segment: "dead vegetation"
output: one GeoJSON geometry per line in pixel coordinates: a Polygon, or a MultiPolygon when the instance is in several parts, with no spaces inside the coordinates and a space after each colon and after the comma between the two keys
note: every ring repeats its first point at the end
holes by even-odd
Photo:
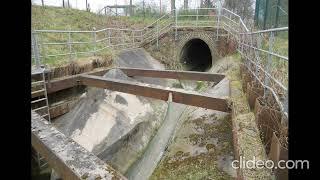
{"type": "Polygon", "coordinates": [[[107,67],[111,67],[113,63],[113,57],[109,56],[110,57],[106,57],[94,56],[95,57],[85,58],[81,59],[77,61],[71,61],[70,63],[66,64],[62,64],[55,67],[50,68],[50,78],[58,78],[66,76],[74,75],[91,71],[95,69],[96,68],[107,67]]]}

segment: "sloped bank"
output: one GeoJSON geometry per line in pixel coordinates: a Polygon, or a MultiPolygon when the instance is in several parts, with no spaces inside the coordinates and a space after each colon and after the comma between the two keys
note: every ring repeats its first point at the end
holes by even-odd
{"type": "MultiPolygon", "coordinates": [[[[163,119],[167,106],[166,102],[149,98],[139,97],[134,95],[93,88],[88,88],[87,93],[83,95],[79,103],[68,113],[56,119],[54,123],[62,132],[73,139],[86,149],[94,153],[101,159],[107,162],[120,172],[125,173],[127,169],[141,154],[163,119]]],[[[127,77],[121,70],[115,69],[108,71],[106,77],[136,81],[127,77]]]]}

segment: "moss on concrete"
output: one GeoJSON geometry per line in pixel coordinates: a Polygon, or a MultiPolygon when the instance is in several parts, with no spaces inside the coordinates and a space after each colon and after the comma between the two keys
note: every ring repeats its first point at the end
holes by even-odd
{"type": "Polygon", "coordinates": [[[230,116],[216,116],[214,111],[201,109],[206,112],[202,116],[195,118],[192,115],[196,113],[193,108],[188,111],[192,113],[183,123],[176,136],[173,143],[169,146],[168,151],[164,156],[162,160],[152,175],[150,179],[202,179],[206,178],[217,179],[232,179],[232,177],[220,168],[217,162],[220,156],[232,155],[233,151],[232,141],[231,124],[230,116]]]}

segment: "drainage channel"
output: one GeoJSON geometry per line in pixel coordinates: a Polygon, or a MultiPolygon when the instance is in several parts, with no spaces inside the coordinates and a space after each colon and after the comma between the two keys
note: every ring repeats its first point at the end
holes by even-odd
{"type": "Polygon", "coordinates": [[[168,102],[168,107],[166,115],[164,121],[159,129],[156,134],[148,145],[148,146],[142,158],[137,161],[128,171],[126,175],[130,180],[141,180],[148,179],[151,175],[156,167],[158,163],[161,159],[167,147],[168,143],[172,136],[177,124],[180,117],[187,106],[183,104],[180,104],[172,102],[168,102]]]}

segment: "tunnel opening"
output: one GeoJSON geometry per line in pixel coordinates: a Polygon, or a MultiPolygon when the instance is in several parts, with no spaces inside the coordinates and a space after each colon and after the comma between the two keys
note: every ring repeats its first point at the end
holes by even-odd
{"type": "Polygon", "coordinates": [[[180,62],[182,63],[186,70],[191,71],[206,71],[212,67],[212,55],[209,47],[203,40],[199,39],[191,39],[184,45],[181,51],[180,56],[180,62]]]}

